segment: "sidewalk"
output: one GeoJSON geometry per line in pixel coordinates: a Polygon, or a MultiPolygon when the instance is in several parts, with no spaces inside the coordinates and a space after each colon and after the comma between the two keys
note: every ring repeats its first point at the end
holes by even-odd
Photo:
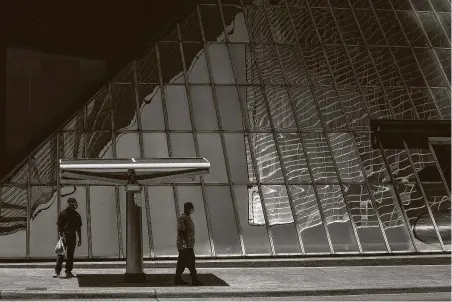
{"type": "MultiPolygon", "coordinates": [[[[190,298],[261,297],[324,296],[405,293],[442,293],[451,291],[451,270],[449,265],[370,266],[310,267],[237,268],[199,268],[200,279],[207,284],[201,287],[175,287],[170,284],[175,269],[163,268],[146,268],[145,273],[149,275],[147,283],[141,285],[133,284],[124,284],[121,280],[125,269],[96,269],[80,268],[75,264],[76,279],[52,278],[53,268],[0,268],[0,300],[13,300],[78,299],[147,299],[190,298]]],[[[189,280],[188,274],[184,279],[189,280]]]]}

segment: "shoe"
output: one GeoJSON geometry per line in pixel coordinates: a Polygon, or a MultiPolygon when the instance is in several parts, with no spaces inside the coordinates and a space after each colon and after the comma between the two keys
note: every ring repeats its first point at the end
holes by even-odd
{"type": "Polygon", "coordinates": [[[176,278],[174,282],[174,285],[183,286],[188,286],[189,284],[190,283],[186,282],[179,278],[176,278]]]}
{"type": "Polygon", "coordinates": [[[61,275],[60,274],[59,272],[55,272],[53,275],[53,278],[57,278],[61,275]]]}
{"type": "Polygon", "coordinates": [[[203,283],[196,278],[193,278],[192,281],[192,286],[202,286],[205,284],[203,283]]]}
{"type": "Polygon", "coordinates": [[[71,272],[66,272],[66,278],[71,278],[76,276],[71,272]]]}

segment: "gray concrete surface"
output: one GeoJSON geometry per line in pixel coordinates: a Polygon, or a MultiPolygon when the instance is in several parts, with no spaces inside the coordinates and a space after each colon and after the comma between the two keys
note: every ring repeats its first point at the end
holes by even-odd
{"type": "MultiPolygon", "coordinates": [[[[403,266],[304,267],[260,268],[212,268],[200,269],[198,273],[210,273],[227,282],[230,286],[176,287],[142,287],[138,285],[133,287],[80,287],[78,279],[52,278],[53,269],[18,269],[6,268],[0,269],[0,299],[18,300],[43,299],[122,299],[172,299],[187,298],[197,300],[202,299],[225,298],[230,299],[240,297],[244,298],[275,297],[287,298],[294,297],[313,297],[375,295],[385,295],[398,294],[402,297],[412,294],[433,294],[432,297],[444,297],[444,293],[450,292],[451,280],[451,273],[450,266],[444,265],[416,266],[403,266]]],[[[75,266],[74,272],[81,274],[98,274],[100,279],[105,274],[123,274],[125,269],[79,269],[75,266]]],[[[174,269],[158,269],[144,269],[147,274],[164,274],[173,273],[174,269]]]]}

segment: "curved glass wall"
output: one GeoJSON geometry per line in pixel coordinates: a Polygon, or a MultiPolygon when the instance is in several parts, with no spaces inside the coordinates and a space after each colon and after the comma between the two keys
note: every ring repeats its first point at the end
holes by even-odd
{"type": "Polygon", "coordinates": [[[56,217],[69,197],[76,197],[83,220],[83,246],[77,249],[77,257],[123,257],[125,252],[125,192],[120,186],[60,184],[57,175],[57,159],[144,157],[206,157],[212,164],[210,175],[145,187],[143,219],[144,253],[146,257],[176,256],[176,219],[185,201],[193,202],[197,210],[194,216],[197,232],[196,254],[202,256],[339,254],[450,251],[450,237],[439,236],[438,226],[450,209],[450,190],[444,177],[429,180],[421,177],[426,168],[442,175],[433,149],[373,149],[370,138],[370,119],[402,119],[413,120],[450,119],[450,14],[448,1],[381,1],[257,0],[252,3],[209,0],[200,5],[142,57],[137,58],[87,102],[79,112],[36,150],[0,184],[0,257],[52,257],[56,236],[56,217]],[[413,230],[419,219],[424,227],[430,227],[429,240],[423,240],[413,230]]]}

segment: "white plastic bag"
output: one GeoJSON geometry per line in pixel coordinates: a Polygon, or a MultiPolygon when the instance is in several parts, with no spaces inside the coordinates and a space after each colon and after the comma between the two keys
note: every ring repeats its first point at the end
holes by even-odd
{"type": "Polygon", "coordinates": [[[66,249],[62,238],[60,238],[55,247],[54,252],[57,255],[66,255],[66,249]]]}

